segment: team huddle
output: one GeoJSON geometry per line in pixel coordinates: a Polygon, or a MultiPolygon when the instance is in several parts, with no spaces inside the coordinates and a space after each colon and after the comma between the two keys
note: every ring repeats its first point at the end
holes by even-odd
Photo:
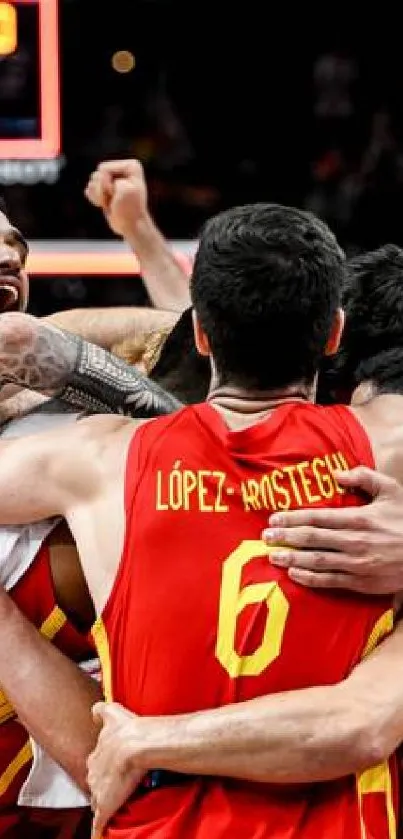
{"type": "MultiPolygon", "coordinates": [[[[399,828],[397,746],[403,738],[403,727],[394,715],[387,746],[360,754],[339,722],[340,696],[398,637],[400,594],[393,586],[356,591],[307,585],[310,565],[294,568],[280,528],[308,511],[333,508],[336,514],[364,505],[369,496],[355,490],[348,474],[358,466],[378,470],[399,484],[403,482],[403,252],[391,245],[348,262],[329,228],[309,213],[271,203],[233,208],[209,220],[202,232],[190,282],[191,305],[162,331],[151,365],[131,366],[99,346],[17,311],[0,317],[0,370],[3,382],[48,394],[2,427],[0,443],[0,617],[4,637],[0,661],[0,837],[89,836],[92,807],[94,837],[152,839],[320,839],[394,839],[399,828]]],[[[15,232],[3,214],[0,235],[15,257],[15,232]]],[[[22,250],[7,275],[9,285],[19,285],[25,256],[22,250]]]]}

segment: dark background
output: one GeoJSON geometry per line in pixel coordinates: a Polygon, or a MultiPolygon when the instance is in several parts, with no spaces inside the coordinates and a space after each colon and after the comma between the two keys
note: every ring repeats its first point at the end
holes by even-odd
{"type": "Polygon", "coordinates": [[[87,175],[101,159],[135,155],[144,162],[149,183],[151,208],[164,233],[171,238],[193,238],[209,214],[235,203],[271,200],[308,207],[329,221],[349,252],[391,241],[403,244],[403,57],[398,21],[371,18],[366,9],[365,20],[355,20],[332,5],[314,15],[298,13],[285,2],[280,9],[271,4],[214,2],[175,2],[171,0],[86,0],[61,0],[62,149],[66,162],[57,185],[11,186],[3,189],[13,218],[31,238],[106,238],[110,235],[101,216],[82,198],[87,175]],[[135,70],[125,75],[114,72],[110,63],[114,51],[128,49],[136,56],[135,70]]]}

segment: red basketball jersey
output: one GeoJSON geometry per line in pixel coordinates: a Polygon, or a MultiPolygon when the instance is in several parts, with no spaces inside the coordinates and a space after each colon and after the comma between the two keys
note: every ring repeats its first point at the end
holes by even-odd
{"type": "MultiPolygon", "coordinates": [[[[307,590],[292,583],[285,572],[269,564],[267,547],[258,539],[271,511],[307,507],[360,505],[360,499],[338,487],[333,471],[363,464],[374,467],[370,444],[362,427],[347,408],[295,403],[278,407],[268,419],[245,430],[231,433],[218,413],[207,404],[186,408],[174,415],[145,425],[135,434],[128,454],[126,476],[126,539],[119,572],[97,632],[107,689],[114,699],[140,715],[178,714],[221,706],[271,693],[340,682],[393,623],[390,598],[372,598],[345,593],[307,590]],[[104,659],[108,644],[110,661],[104,659]]],[[[214,778],[188,777],[179,782],[135,794],[106,830],[107,839],[135,837],[161,839],[338,839],[392,839],[396,831],[393,768],[385,764],[358,777],[349,776],[333,783],[281,786],[214,778]]]]}
{"type": "MultiPolygon", "coordinates": [[[[76,661],[82,661],[94,655],[94,648],[89,636],[79,634],[57,605],[52,580],[48,548],[46,542],[40,549],[32,564],[10,593],[17,605],[33,624],[66,655],[76,661]]],[[[28,837],[27,822],[27,812],[18,807],[17,803],[20,790],[29,773],[32,754],[27,732],[17,719],[5,695],[0,690],[0,837],[28,837]]]]}

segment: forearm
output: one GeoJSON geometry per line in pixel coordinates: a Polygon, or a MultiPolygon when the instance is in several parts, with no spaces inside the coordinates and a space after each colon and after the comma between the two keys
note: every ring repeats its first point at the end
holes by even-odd
{"type": "Polygon", "coordinates": [[[310,782],[335,778],[358,771],[371,763],[365,723],[359,708],[353,708],[336,688],[314,688],[309,690],[288,694],[280,694],[205,712],[150,721],[150,739],[144,743],[144,765],[189,774],[216,775],[260,782],[281,783],[310,782]]]}
{"type": "Polygon", "coordinates": [[[55,313],[42,319],[44,321],[102,347],[109,350],[115,345],[125,340],[128,336],[133,337],[151,332],[173,328],[177,320],[177,313],[169,311],[163,311],[147,307],[110,307],[112,308],[88,309],[76,309],[55,313]]]}
{"type": "Polygon", "coordinates": [[[173,312],[180,313],[191,305],[189,287],[189,278],[177,262],[168,244],[154,223],[151,217],[147,214],[138,220],[134,228],[126,238],[139,260],[141,266],[142,276],[150,298],[157,309],[164,309],[173,312]]]}
{"type": "Polygon", "coordinates": [[[335,778],[361,770],[384,761],[397,747],[403,738],[403,630],[400,624],[394,634],[382,644],[380,648],[358,666],[348,679],[338,685],[277,694],[205,712],[174,717],[138,720],[144,727],[144,766],[192,774],[217,775],[276,783],[310,782],[335,778]]]}
{"type": "Polygon", "coordinates": [[[0,683],[21,721],[33,737],[74,779],[82,788],[86,790],[86,761],[96,742],[98,732],[91,717],[91,706],[101,697],[100,685],[82,672],[37,632],[4,592],[0,590],[0,621],[2,637],[0,648],[0,683]]]}
{"type": "Polygon", "coordinates": [[[138,418],[147,418],[170,413],[180,407],[180,403],[164,391],[155,383],[141,375],[135,368],[126,364],[100,347],[87,343],[78,337],[60,330],[33,317],[18,313],[3,316],[0,334],[0,377],[3,383],[10,382],[34,390],[57,396],[78,409],[101,413],[117,413],[138,418]]]}

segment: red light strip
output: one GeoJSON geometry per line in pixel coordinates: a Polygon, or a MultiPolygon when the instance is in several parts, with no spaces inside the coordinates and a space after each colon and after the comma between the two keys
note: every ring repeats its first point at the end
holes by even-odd
{"type": "MultiPolygon", "coordinates": [[[[27,139],[0,140],[0,159],[47,159],[57,157],[60,151],[60,93],[58,27],[58,0],[37,0],[39,9],[40,100],[40,107],[42,130],[42,135],[40,139],[26,140],[27,139]]],[[[31,0],[18,0],[27,3],[31,0]]]]}

